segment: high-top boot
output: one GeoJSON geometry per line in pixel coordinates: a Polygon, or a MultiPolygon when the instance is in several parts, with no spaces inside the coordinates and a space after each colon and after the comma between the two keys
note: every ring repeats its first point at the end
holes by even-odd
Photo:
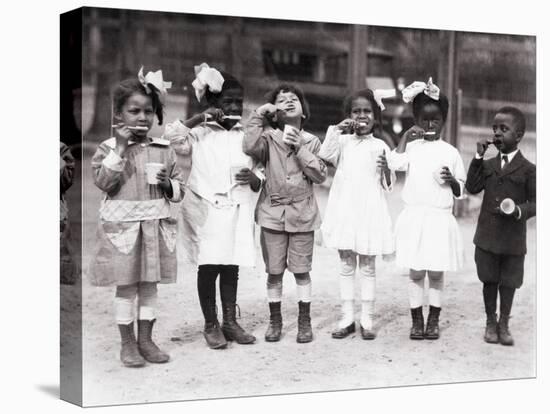
{"type": "Polygon", "coordinates": [[[140,354],[138,348],[134,332],[134,324],[133,322],[127,325],[119,324],[118,326],[121,338],[121,345],[120,358],[125,367],[141,367],[145,365],[145,360],[140,354]]]}
{"type": "Polygon", "coordinates": [[[422,306],[415,308],[411,308],[412,326],[410,332],[410,339],[416,340],[420,340],[424,339],[424,326],[423,311],[422,306]]]}
{"type": "Polygon", "coordinates": [[[439,324],[439,317],[441,308],[430,305],[429,309],[429,313],[427,319],[426,329],[424,335],[425,339],[438,339],[440,335],[439,324]]]}
{"type": "Polygon", "coordinates": [[[497,327],[497,317],[495,313],[491,314],[488,314],[487,317],[485,333],[484,338],[485,342],[494,344],[499,343],[499,339],[497,327]]]}
{"type": "Polygon", "coordinates": [[[222,330],[226,340],[230,341],[233,340],[240,344],[252,344],[256,340],[255,336],[248,333],[237,323],[236,318],[236,303],[225,303],[222,305],[223,317],[222,330]]]}
{"type": "Polygon", "coordinates": [[[297,343],[307,343],[313,341],[313,336],[311,324],[310,313],[310,302],[298,301],[299,309],[298,320],[298,324],[297,343]]]}
{"type": "Polygon", "coordinates": [[[209,306],[202,310],[205,318],[205,322],[203,334],[208,345],[212,349],[222,349],[227,346],[227,342],[225,338],[217,318],[217,313],[215,304],[209,304],[209,306]]]}
{"type": "Polygon", "coordinates": [[[514,341],[509,329],[508,325],[509,321],[509,316],[501,314],[498,323],[498,336],[500,344],[508,346],[514,345],[514,341]]]}
{"type": "Polygon", "coordinates": [[[269,302],[270,315],[270,319],[268,328],[265,334],[265,340],[268,342],[275,342],[279,341],[281,337],[282,325],[281,302],[269,302]]]}
{"type": "Polygon", "coordinates": [[[170,360],[169,355],[159,349],[159,347],[152,341],[152,332],[155,319],[149,320],[144,320],[138,319],[138,349],[141,355],[148,361],[152,363],[164,363],[170,360]]]}

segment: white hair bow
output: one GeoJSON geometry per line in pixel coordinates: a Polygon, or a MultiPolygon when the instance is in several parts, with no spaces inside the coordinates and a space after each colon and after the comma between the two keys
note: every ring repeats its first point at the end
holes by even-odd
{"type": "Polygon", "coordinates": [[[159,93],[159,99],[161,103],[164,103],[165,97],[167,94],[167,89],[172,87],[172,82],[164,82],[162,74],[162,69],[155,72],[148,72],[144,77],[143,72],[143,68],[142,66],[138,74],[138,78],[140,82],[145,88],[147,93],[150,94],[152,91],[149,85],[154,86],[159,93]]]}
{"type": "Polygon", "coordinates": [[[411,102],[418,94],[423,92],[431,98],[435,100],[439,100],[439,96],[440,90],[433,82],[431,76],[427,83],[416,81],[411,84],[402,90],[403,102],[407,103],[411,102]]]}
{"type": "Polygon", "coordinates": [[[380,108],[381,111],[385,110],[385,107],[381,99],[392,98],[396,96],[396,90],[394,89],[375,89],[373,92],[374,98],[376,102],[380,108]]]}
{"type": "Polygon", "coordinates": [[[192,83],[193,88],[195,89],[195,94],[199,103],[205,93],[207,88],[213,93],[217,93],[221,92],[224,83],[224,79],[220,72],[217,70],[208,66],[205,62],[199,65],[194,67],[196,78],[192,83]]]}

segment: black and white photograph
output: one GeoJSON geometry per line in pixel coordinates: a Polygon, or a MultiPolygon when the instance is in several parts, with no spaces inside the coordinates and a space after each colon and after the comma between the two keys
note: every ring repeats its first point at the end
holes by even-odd
{"type": "MultiPolygon", "coordinates": [[[[51,11],[57,45],[57,106],[49,102],[59,126],[46,138],[51,170],[59,169],[59,194],[52,203],[59,220],[59,242],[43,241],[51,252],[49,282],[58,284],[57,331],[59,382],[37,385],[38,392],[80,407],[128,406],[143,409],[153,403],[173,403],[179,409],[232,406],[292,405],[291,398],[300,399],[300,409],[370,409],[384,409],[385,401],[413,412],[457,407],[481,399],[481,407],[523,407],[513,389],[529,390],[540,399],[542,347],[541,310],[544,250],[540,220],[540,171],[542,81],[540,24],[516,26],[509,10],[504,24],[452,23],[440,4],[350,5],[363,13],[325,6],[315,12],[303,7],[293,13],[291,2],[280,2],[280,10],[195,4],[174,6],[125,2],[99,2],[95,5],[72,5],[51,11]]],[[[492,23],[509,2],[493,2],[495,7],[479,8],[492,23]]]]}

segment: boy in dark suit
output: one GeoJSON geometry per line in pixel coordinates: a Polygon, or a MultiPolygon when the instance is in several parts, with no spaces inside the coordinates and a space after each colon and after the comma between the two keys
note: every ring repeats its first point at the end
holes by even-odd
{"type": "Polygon", "coordinates": [[[522,285],[526,250],[526,221],[536,214],[536,166],[524,158],[517,146],[525,133],[525,118],[522,112],[514,107],[503,107],[496,113],[493,124],[494,138],[493,143],[500,153],[490,160],[482,160],[490,142],[482,141],[477,143],[477,152],[469,167],[465,186],[470,193],[476,194],[485,189],[474,240],[475,247],[475,259],[478,276],[483,285],[483,295],[487,320],[484,340],[489,343],[500,343],[504,345],[513,345],[514,341],[508,327],[508,321],[510,314],[515,290],[522,285]],[[497,297],[500,292],[500,317],[498,323],[496,317],[497,297]],[[508,200],[501,205],[504,199],[511,199],[513,203],[508,200]]]}

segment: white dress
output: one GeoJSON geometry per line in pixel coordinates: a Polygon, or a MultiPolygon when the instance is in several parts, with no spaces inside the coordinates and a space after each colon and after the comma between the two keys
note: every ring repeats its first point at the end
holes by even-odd
{"type": "MultiPolygon", "coordinates": [[[[330,126],[319,154],[321,158],[335,165],[337,168],[330,191],[321,230],[324,244],[328,247],[344,250],[351,250],[362,255],[385,255],[394,253],[392,226],[384,191],[391,191],[392,185],[387,186],[386,179],[382,180],[380,172],[376,165],[377,157],[384,151],[389,156],[390,149],[385,142],[370,134],[365,137],[341,133],[336,127],[330,126]]],[[[396,175],[392,171],[392,184],[396,175]]]]}
{"type": "Polygon", "coordinates": [[[454,197],[450,184],[437,182],[436,177],[442,166],[447,166],[460,185],[460,198],[464,198],[464,184],[466,177],[463,162],[456,148],[442,140],[430,141],[419,139],[408,144],[404,153],[391,152],[388,162],[391,169],[406,171],[406,180],[401,194],[405,205],[397,220],[395,227],[396,249],[396,265],[416,270],[455,271],[463,265],[463,246],[461,233],[452,211],[454,197]]]}
{"type": "Polygon", "coordinates": [[[238,124],[228,131],[215,122],[206,122],[192,129],[187,128],[180,121],[167,125],[164,137],[170,139],[172,146],[179,155],[191,155],[191,170],[187,183],[187,190],[182,204],[179,241],[184,261],[199,265],[207,264],[237,265],[250,267],[255,266],[256,256],[254,240],[254,208],[259,194],[251,190],[249,185],[239,185],[232,187],[232,177],[237,170],[247,167],[253,170],[255,166],[253,160],[242,152],[242,142],[244,135],[243,127],[238,124]]]}

